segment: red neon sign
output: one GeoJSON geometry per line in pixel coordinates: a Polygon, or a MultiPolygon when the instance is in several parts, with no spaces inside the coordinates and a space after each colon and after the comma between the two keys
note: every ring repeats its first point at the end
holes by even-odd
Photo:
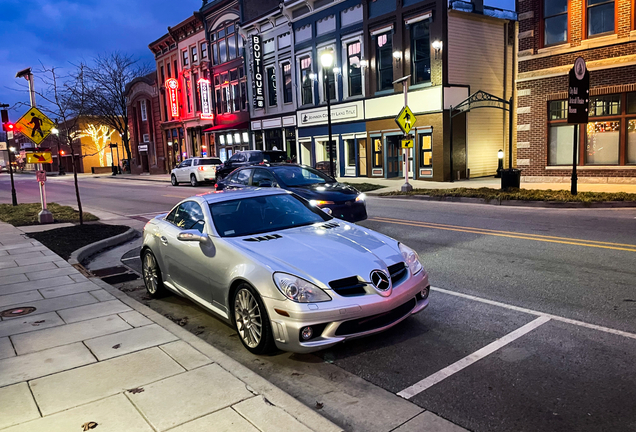
{"type": "Polygon", "coordinates": [[[176,118],[179,116],[178,95],[177,90],[179,85],[178,81],[174,78],[170,78],[166,81],[165,85],[168,95],[169,103],[171,111],[172,118],[176,118]]]}
{"type": "Polygon", "coordinates": [[[212,119],[213,117],[210,96],[210,81],[204,78],[198,79],[198,84],[200,88],[201,108],[201,119],[212,119]]]}

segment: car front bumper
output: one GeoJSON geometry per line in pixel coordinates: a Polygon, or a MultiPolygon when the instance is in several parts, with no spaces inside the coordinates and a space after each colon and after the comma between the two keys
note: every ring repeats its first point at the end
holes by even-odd
{"type": "Polygon", "coordinates": [[[391,295],[384,297],[380,295],[366,295],[354,297],[340,297],[332,291],[327,291],[334,300],[315,304],[303,304],[267,298],[263,298],[271,323],[277,347],[282,350],[299,353],[308,353],[327,348],[346,340],[371,335],[391,328],[410,316],[419,312],[429,305],[428,295],[422,299],[422,291],[430,289],[428,275],[423,269],[418,274],[411,276],[392,289],[391,295]],[[307,341],[301,341],[300,336],[301,329],[309,326],[318,330],[313,338],[307,341]]]}

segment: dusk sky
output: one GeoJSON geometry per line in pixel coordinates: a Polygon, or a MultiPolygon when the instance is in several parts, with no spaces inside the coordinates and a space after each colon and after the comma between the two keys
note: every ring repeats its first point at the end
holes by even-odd
{"type": "MultiPolygon", "coordinates": [[[[22,0],[0,0],[0,103],[14,104],[20,101],[28,102],[28,93],[13,91],[27,81],[14,78],[16,72],[28,67],[38,69],[41,62],[48,66],[69,67],[69,62],[76,62],[82,59],[88,60],[100,53],[105,53],[118,50],[135,56],[154,67],[153,57],[148,48],[148,44],[166,33],[168,26],[174,26],[200,8],[202,0],[181,0],[177,1],[159,0],[148,1],[136,0],[33,0],[26,2],[22,0]]],[[[487,5],[509,9],[514,9],[514,0],[485,0],[487,5]]],[[[11,119],[15,121],[26,109],[10,112],[11,119]]]]}

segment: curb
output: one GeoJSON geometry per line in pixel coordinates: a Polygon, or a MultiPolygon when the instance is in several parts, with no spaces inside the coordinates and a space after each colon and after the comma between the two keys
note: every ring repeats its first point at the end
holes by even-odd
{"type": "Polygon", "coordinates": [[[636,202],[632,201],[617,201],[595,202],[590,203],[576,202],[544,201],[503,200],[491,199],[493,200],[487,200],[483,198],[459,197],[440,197],[425,195],[389,195],[391,196],[374,195],[383,198],[395,199],[398,198],[415,200],[430,201],[456,202],[461,203],[481,204],[516,207],[554,208],[575,208],[579,209],[602,208],[636,208],[636,202]]]}
{"type": "Polygon", "coordinates": [[[274,405],[282,409],[313,431],[328,432],[343,432],[343,429],[302,403],[297,400],[265,379],[214,347],[157,312],[146,306],[98,278],[90,278],[94,283],[100,286],[125,304],[143,315],[196,349],[246,384],[250,388],[254,390],[274,405]]]}
{"type": "Polygon", "coordinates": [[[150,176],[129,177],[113,176],[109,176],[95,175],[97,176],[93,176],[93,178],[107,178],[115,180],[123,180],[144,181],[161,182],[166,183],[170,183],[171,179],[165,179],[149,178],[150,176]]]}
{"type": "Polygon", "coordinates": [[[138,232],[134,228],[130,228],[126,232],[85,246],[73,252],[68,260],[69,264],[73,266],[81,265],[81,262],[85,259],[94,254],[105,249],[121,244],[137,236],[138,232]]]}

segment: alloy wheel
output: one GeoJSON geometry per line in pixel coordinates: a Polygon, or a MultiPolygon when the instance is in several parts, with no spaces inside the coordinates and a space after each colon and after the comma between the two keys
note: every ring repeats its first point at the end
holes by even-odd
{"type": "Polygon", "coordinates": [[[260,308],[256,300],[253,295],[249,290],[243,288],[236,294],[234,307],[236,326],[240,336],[246,345],[252,348],[256,348],[261,341],[263,325],[260,308]]]}
{"type": "Polygon", "coordinates": [[[143,276],[146,287],[150,294],[156,294],[157,292],[159,282],[158,279],[158,269],[156,261],[152,253],[146,253],[144,257],[143,264],[143,276]]]}

